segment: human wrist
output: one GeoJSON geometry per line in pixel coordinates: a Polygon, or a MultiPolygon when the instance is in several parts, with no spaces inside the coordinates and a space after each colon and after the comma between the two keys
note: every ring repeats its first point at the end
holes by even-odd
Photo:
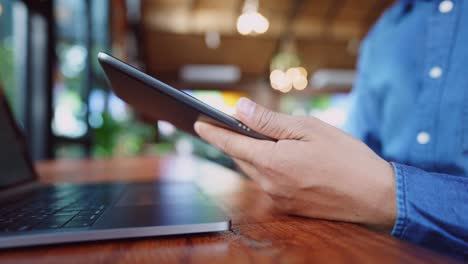
{"type": "Polygon", "coordinates": [[[384,160],[380,160],[379,169],[374,175],[374,177],[378,177],[374,191],[372,206],[372,212],[370,215],[371,218],[369,222],[372,227],[380,230],[391,231],[396,219],[397,210],[396,203],[395,173],[392,164],[384,160]]]}

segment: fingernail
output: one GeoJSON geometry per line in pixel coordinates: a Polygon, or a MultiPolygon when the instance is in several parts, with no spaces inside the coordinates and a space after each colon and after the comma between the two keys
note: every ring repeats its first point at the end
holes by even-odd
{"type": "Polygon", "coordinates": [[[201,124],[201,123],[197,121],[198,122],[195,122],[194,126],[194,130],[198,133],[196,134],[200,134],[201,124]]]}
{"type": "Polygon", "coordinates": [[[244,97],[239,99],[236,105],[236,112],[246,118],[251,118],[254,112],[255,108],[255,103],[252,101],[244,97]]]}

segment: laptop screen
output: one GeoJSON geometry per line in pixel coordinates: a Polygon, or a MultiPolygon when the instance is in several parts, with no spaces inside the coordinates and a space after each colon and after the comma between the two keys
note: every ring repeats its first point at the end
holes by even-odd
{"type": "Polygon", "coordinates": [[[25,143],[14,121],[0,86],[0,189],[2,189],[30,181],[35,179],[35,174],[27,156],[27,151],[25,143]]]}

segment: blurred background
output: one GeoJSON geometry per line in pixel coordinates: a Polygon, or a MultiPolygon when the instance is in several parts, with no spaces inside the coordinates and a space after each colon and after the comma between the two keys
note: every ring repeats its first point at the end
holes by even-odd
{"type": "Polygon", "coordinates": [[[99,51],[108,52],[157,78],[191,94],[230,114],[238,98],[246,96],[272,109],[290,114],[315,116],[337,127],[342,126],[347,117],[350,92],[355,75],[355,67],[361,41],[373,23],[393,1],[389,0],[101,0],[0,0],[0,83],[19,123],[23,128],[34,159],[91,158],[105,158],[117,156],[160,155],[168,153],[195,154],[231,167],[231,160],[215,149],[180,131],[167,122],[146,122],[145,117],[134,111],[111,92],[95,57],[99,51]]]}

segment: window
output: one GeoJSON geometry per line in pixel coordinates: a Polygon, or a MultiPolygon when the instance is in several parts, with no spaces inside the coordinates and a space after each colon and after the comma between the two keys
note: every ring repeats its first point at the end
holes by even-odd
{"type": "Polygon", "coordinates": [[[100,67],[95,59],[99,51],[108,51],[110,46],[109,39],[109,1],[95,0],[90,1],[74,0],[56,0],[54,4],[55,26],[56,36],[55,51],[57,58],[57,67],[54,74],[55,78],[53,88],[53,118],[51,126],[56,142],[54,152],[56,157],[67,157],[71,158],[87,156],[91,155],[93,147],[93,130],[103,125],[102,115],[107,105],[108,94],[100,67]]]}
{"type": "Polygon", "coordinates": [[[53,90],[53,111],[52,130],[55,139],[54,154],[56,158],[77,158],[87,156],[97,157],[126,156],[139,154],[144,151],[147,143],[154,142],[156,130],[154,124],[146,124],[140,121],[126,104],[109,91],[100,66],[96,60],[99,51],[110,52],[110,46],[109,1],[97,0],[84,1],[80,0],[55,0],[54,5],[56,36],[55,50],[58,61],[54,74],[55,78],[53,90]]]}

